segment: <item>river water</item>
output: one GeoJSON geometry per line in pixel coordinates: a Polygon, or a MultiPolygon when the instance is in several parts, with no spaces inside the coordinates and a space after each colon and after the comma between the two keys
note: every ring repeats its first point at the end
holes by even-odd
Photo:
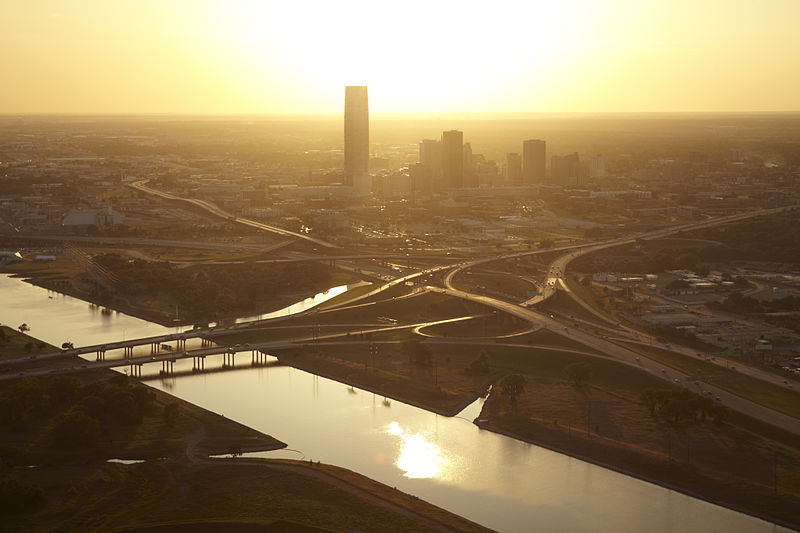
{"type": "MultiPolygon", "coordinates": [[[[514,532],[543,531],[642,532],[760,532],[789,530],[750,516],[736,512],[551,451],[477,428],[471,421],[480,411],[482,400],[478,400],[456,417],[446,417],[289,367],[249,367],[249,357],[244,356],[235,370],[150,380],[148,384],[287,442],[289,449],[262,455],[310,459],[351,469],[496,530],[514,532]]],[[[56,345],[69,340],[77,346],[161,334],[171,329],[119,313],[106,312],[86,302],[42,289],[0,273],[0,322],[15,327],[27,322],[31,335],[56,345]]],[[[319,295],[301,307],[312,307],[331,296],[319,295]]],[[[175,371],[191,369],[191,360],[177,361],[175,371]]],[[[156,375],[161,366],[156,363],[142,373],[156,375]]],[[[222,364],[208,357],[207,369],[222,364]]]]}

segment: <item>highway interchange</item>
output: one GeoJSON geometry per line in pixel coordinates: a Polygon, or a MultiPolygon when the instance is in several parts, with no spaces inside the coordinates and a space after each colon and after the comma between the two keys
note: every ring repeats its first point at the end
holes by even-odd
{"type": "MultiPolygon", "coordinates": [[[[546,328],[577,341],[605,355],[598,355],[587,350],[587,355],[613,359],[618,362],[636,368],[670,382],[680,383],[700,393],[711,396],[730,408],[800,435],[800,420],[755,403],[670,368],[610,341],[602,335],[578,327],[552,315],[536,311],[533,307],[547,300],[561,289],[585,306],[565,285],[564,276],[571,261],[587,253],[632,243],[639,239],[658,239],[688,230],[717,226],[795,208],[791,207],[754,211],[679,225],[601,242],[541,250],[530,250],[461,261],[457,263],[433,266],[379,283],[376,288],[357,297],[340,302],[335,308],[356,305],[361,300],[374,299],[387,290],[401,285],[412,284],[425,291],[436,292],[472,302],[510,314],[529,323],[535,328],[546,328]],[[563,252],[549,265],[538,295],[521,302],[512,302],[459,289],[454,284],[454,279],[461,272],[487,263],[558,251],[563,252]],[[437,274],[442,274],[442,287],[418,283],[419,279],[426,279],[437,274]]],[[[145,179],[130,185],[135,189],[169,200],[190,202],[220,217],[282,236],[302,240],[330,249],[336,247],[330,243],[305,235],[230,215],[210,203],[195,199],[182,198],[147,187],[145,179]]],[[[265,350],[291,346],[296,347],[312,341],[318,342],[324,339],[338,342],[345,332],[312,339],[305,337],[247,346],[246,350],[265,350]]],[[[207,348],[176,354],[172,353],[153,355],[123,364],[152,362],[187,357],[196,357],[221,351],[207,348]]],[[[616,330],[621,338],[635,341],[652,343],[653,339],[645,334],[614,324],[610,327],[616,330]]],[[[782,386],[782,380],[777,376],[765,371],[750,367],[741,367],[737,371],[782,386]]],[[[120,366],[119,361],[110,360],[84,364],[79,367],[72,367],[70,371],[94,368],[120,366]]],[[[405,324],[396,329],[418,328],[443,322],[438,321],[429,323],[405,324]]],[[[684,347],[674,346],[670,350],[694,357],[696,352],[684,347]]],[[[303,259],[329,260],[329,256],[304,254],[303,259]]],[[[54,373],[52,369],[28,371],[26,375],[54,373]]],[[[353,262],[348,269],[352,269],[360,257],[347,255],[346,260],[353,262]]],[[[4,374],[0,379],[17,377],[17,374],[4,374]]],[[[369,331],[384,331],[391,328],[383,326],[369,331]]],[[[459,317],[451,320],[465,320],[472,317],[459,317]]],[[[386,279],[386,275],[375,276],[386,279]]]]}

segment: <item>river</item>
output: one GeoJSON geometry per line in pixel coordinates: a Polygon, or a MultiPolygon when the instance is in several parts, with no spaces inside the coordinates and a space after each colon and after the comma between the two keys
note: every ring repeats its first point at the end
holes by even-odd
{"type": "MultiPolygon", "coordinates": [[[[234,370],[147,381],[150,385],[287,442],[289,447],[276,455],[315,460],[351,469],[498,531],[519,532],[537,531],[648,532],[751,532],[790,531],[782,527],[558,453],[477,428],[471,421],[479,413],[482,400],[476,401],[456,417],[446,417],[289,367],[274,366],[251,368],[243,366],[234,370]]],[[[171,329],[116,312],[108,312],[78,299],[57,294],[0,273],[0,322],[14,327],[27,322],[31,335],[56,345],[69,340],[77,346],[164,333],[171,329]]],[[[191,369],[190,359],[176,362],[175,371],[191,369]]],[[[143,374],[157,374],[160,364],[146,366],[143,374]]],[[[222,363],[209,356],[208,368],[222,363]]],[[[303,307],[319,304],[320,295],[303,307]]]]}

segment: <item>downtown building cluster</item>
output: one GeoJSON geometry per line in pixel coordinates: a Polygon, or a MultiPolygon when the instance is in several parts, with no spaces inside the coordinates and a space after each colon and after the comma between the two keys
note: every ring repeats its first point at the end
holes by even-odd
{"type": "Polygon", "coordinates": [[[390,176],[371,176],[370,171],[368,90],[366,86],[346,86],[345,91],[344,122],[344,162],[343,183],[354,196],[363,197],[386,190],[402,189],[411,194],[432,194],[461,189],[485,186],[500,187],[536,187],[544,185],[575,186],[585,183],[589,178],[605,177],[605,158],[601,155],[593,156],[588,163],[581,162],[577,152],[561,156],[551,155],[549,171],[547,165],[547,148],[545,140],[531,139],[522,141],[522,153],[508,153],[502,169],[493,161],[488,161],[480,154],[474,154],[470,142],[464,142],[464,132],[457,130],[444,131],[439,139],[424,139],[419,144],[419,160],[404,171],[390,176]]]}

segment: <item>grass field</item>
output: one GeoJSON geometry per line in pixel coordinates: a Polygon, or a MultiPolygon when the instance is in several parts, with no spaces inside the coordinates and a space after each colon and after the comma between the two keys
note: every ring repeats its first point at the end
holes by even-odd
{"type": "Polygon", "coordinates": [[[476,270],[471,269],[455,277],[454,285],[461,290],[477,289],[480,292],[490,292],[506,294],[523,300],[530,297],[530,293],[537,290],[536,285],[526,280],[514,275],[476,270]]]}

